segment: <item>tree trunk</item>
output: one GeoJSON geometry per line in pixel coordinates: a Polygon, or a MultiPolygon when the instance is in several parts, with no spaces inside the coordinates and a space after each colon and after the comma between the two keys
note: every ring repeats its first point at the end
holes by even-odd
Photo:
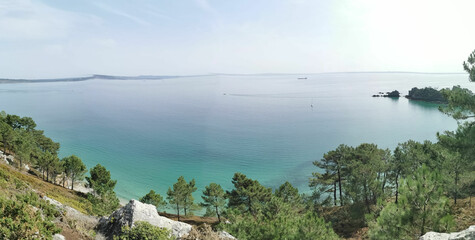
{"type": "Polygon", "coordinates": [[[180,216],[179,205],[177,201],[176,205],[177,209],[178,221],[180,221],[180,216]]]}
{"type": "Polygon", "coordinates": [[[334,194],[333,198],[334,196],[334,206],[337,206],[336,193],[336,181],[334,181],[333,196],[334,194]]]}
{"type": "Polygon", "coordinates": [[[425,214],[426,212],[426,206],[424,203],[423,212],[422,223],[420,231],[420,236],[424,235],[424,231],[426,218],[425,214]]]}
{"type": "Polygon", "coordinates": [[[184,206],[184,215],[187,216],[187,204],[186,199],[185,197],[184,206]]]}
{"type": "Polygon", "coordinates": [[[47,182],[49,182],[49,170],[47,167],[46,171],[47,175],[47,182]]]}
{"type": "Polygon", "coordinates": [[[372,213],[370,211],[370,206],[368,196],[367,188],[366,183],[363,184],[364,188],[365,202],[367,209],[368,213],[372,213]]]}
{"type": "Polygon", "coordinates": [[[458,186],[458,173],[456,170],[455,177],[455,185],[454,200],[454,205],[458,204],[457,203],[458,186]]]}
{"type": "Polygon", "coordinates": [[[76,175],[72,174],[71,179],[71,189],[74,190],[74,182],[75,176],[76,175]]]}
{"type": "Polygon", "coordinates": [[[398,177],[399,173],[396,174],[396,179],[395,181],[396,185],[395,202],[397,205],[398,201],[398,177]]]}
{"type": "Polygon", "coordinates": [[[221,222],[220,217],[219,210],[218,212],[218,208],[219,207],[215,206],[218,219],[219,224],[221,222]]]}
{"type": "Polygon", "coordinates": [[[341,206],[343,206],[342,189],[341,182],[340,170],[338,167],[338,177],[339,189],[340,205],[341,206]]]}

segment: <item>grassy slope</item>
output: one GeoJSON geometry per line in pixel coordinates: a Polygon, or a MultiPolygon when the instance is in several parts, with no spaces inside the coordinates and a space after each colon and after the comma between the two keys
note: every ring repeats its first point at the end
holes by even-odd
{"type": "Polygon", "coordinates": [[[33,189],[41,195],[45,195],[62,203],[72,207],[83,213],[88,214],[88,210],[91,209],[91,203],[86,199],[84,194],[64,188],[61,186],[55,185],[44,181],[40,178],[25,172],[21,172],[11,166],[1,163],[0,165],[0,169],[4,174],[9,176],[8,184],[1,184],[0,188],[3,194],[9,196],[20,192],[22,191],[15,186],[21,184],[25,185],[29,189],[33,189]]]}

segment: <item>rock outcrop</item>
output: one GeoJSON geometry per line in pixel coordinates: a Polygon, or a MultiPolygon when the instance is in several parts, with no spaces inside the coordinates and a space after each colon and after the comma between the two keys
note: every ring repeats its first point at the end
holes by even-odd
{"type": "Polygon", "coordinates": [[[420,237],[419,240],[475,240],[475,225],[472,225],[467,229],[460,232],[449,233],[445,233],[429,232],[420,237]]]}
{"type": "MultiPolygon", "coordinates": [[[[75,209],[69,206],[61,204],[61,203],[53,199],[43,195],[42,199],[55,206],[60,212],[59,218],[54,221],[57,224],[61,224],[67,222],[69,227],[72,229],[94,229],[97,225],[99,221],[99,218],[94,216],[90,216],[82,213],[75,209]],[[75,224],[68,224],[73,223],[75,224]]],[[[58,233],[55,239],[61,239],[62,236],[58,233]]],[[[97,234],[95,239],[101,239],[101,234],[97,234]]],[[[64,235],[63,238],[64,240],[64,235]]]]}
{"type": "Polygon", "coordinates": [[[66,240],[64,236],[60,234],[57,234],[53,235],[53,240],[66,240]]]}
{"type": "Polygon", "coordinates": [[[192,226],[186,223],[175,221],[159,215],[154,205],[142,203],[136,200],[131,200],[127,205],[117,210],[107,218],[101,218],[99,222],[98,230],[110,238],[114,235],[119,234],[123,226],[133,227],[136,222],[143,221],[159,227],[169,229],[174,237],[181,238],[189,234],[192,228],[192,226]]]}
{"type": "Polygon", "coordinates": [[[400,95],[399,91],[395,90],[391,92],[385,92],[387,93],[381,92],[379,92],[379,94],[372,95],[372,97],[384,97],[399,98],[400,96],[400,95]]]}

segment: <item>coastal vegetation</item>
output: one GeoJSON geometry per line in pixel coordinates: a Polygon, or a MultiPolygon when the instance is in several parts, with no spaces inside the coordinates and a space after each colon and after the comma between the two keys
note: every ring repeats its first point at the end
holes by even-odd
{"type": "MultiPolygon", "coordinates": [[[[475,95],[469,90],[456,86],[451,89],[435,90],[428,88],[411,90],[414,96],[434,98],[436,90],[448,103],[440,107],[440,111],[454,118],[458,123],[458,130],[437,133],[437,142],[418,142],[411,140],[398,144],[394,150],[381,148],[375,143],[362,143],[357,146],[340,145],[324,154],[321,160],[314,161],[315,171],[309,179],[312,194],[302,193],[288,182],[273,190],[237,171],[231,179],[234,188],[226,191],[217,183],[210,183],[202,192],[202,204],[196,203],[193,195],[197,190],[195,179],[188,181],[182,176],[167,191],[166,202],[161,195],[152,190],[139,200],[145,203],[153,204],[157,209],[164,208],[167,204],[175,210],[178,218],[192,215],[201,207],[206,207],[206,216],[217,216],[214,228],[227,231],[239,239],[338,239],[342,237],[351,237],[357,230],[366,229],[363,235],[372,239],[415,239],[429,231],[449,231],[461,229],[475,223],[471,204],[475,189],[475,95]],[[469,198],[468,203],[459,208],[460,200],[469,198]],[[467,211],[462,219],[458,216],[467,211]]],[[[56,209],[38,196],[38,192],[87,214],[102,216],[108,215],[119,207],[119,201],[114,191],[117,181],[112,179],[110,171],[100,164],[90,169],[88,177],[86,167],[80,158],[74,155],[59,160],[58,153],[60,145],[44,135],[43,131],[36,129],[36,124],[31,118],[12,115],[2,112],[0,116],[0,134],[3,151],[2,158],[16,169],[4,164],[0,164],[0,237],[7,239],[19,239],[50,238],[61,230],[51,221],[60,214],[56,209]],[[92,192],[86,194],[74,192],[74,185],[84,178],[92,192]]],[[[167,231],[145,223],[138,223],[135,228],[124,228],[115,239],[141,239],[146,238],[167,239],[169,235],[167,231]]],[[[464,67],[472,79],[473,52],[464,67]]]]}
{"type": "Polygon", "coordinates": [[[418,100],[432,102],[443,103],[447,103],[447,100],[441,92],[436,89],[429,87],[421,88],[413,87],[409,92],[407,96],[406,94],[406,98],[413,100],[418,100]]]}

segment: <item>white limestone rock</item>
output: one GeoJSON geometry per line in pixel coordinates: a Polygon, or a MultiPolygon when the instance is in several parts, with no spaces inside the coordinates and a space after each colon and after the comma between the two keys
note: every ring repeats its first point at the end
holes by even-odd
{"type": "Polygon", "coordinates": [[[231,240],[235,240],[236,238],[227,232],[225,231],[220,231],[219,233],[218,231],[218,236],[222,239],[231,240]]]}
{"type": "Polygon", "coordinates": [[[107,218],[101,218],[100,223],[99,230],[109,236],[115,235],[119,233],[123,226],[133,227],[135,223],[141,221],[150,223],[152,225],[171,230],[172,235],[178,238],[188,235],[192,228],[192,226],[186,223],[175,221],[159,215],[154,205],[142,203],[136,200],[131,200],[127,205],[117,210],[107,218]]]}
{"type": "Polygon", "coordinates": [[[60,209],[64,206],[59,202],[46,196],[43,196],[43,200],[44,200],[55,206],[59,209],[60,209]]]}
{"type": "Polygon", "coordinates": [[[449,233],[445,233],[429,232],[420,237],[419,240],[475,240],[475,225],[472,225],[467,229],[460,232],[449,233]]]}
{"type": "Polygon", "coordinates": [[[57,234],[53,235],[53,240],[66,240],[64,236],[60,234],[57,234]]]}

